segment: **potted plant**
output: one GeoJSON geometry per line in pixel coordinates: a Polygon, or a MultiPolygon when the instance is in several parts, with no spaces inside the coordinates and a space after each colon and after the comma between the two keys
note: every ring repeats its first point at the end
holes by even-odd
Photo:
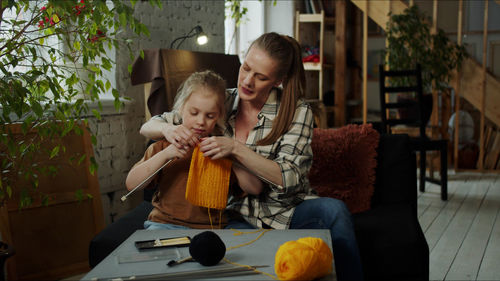
{"type": "MultiPolygon", "coordinates": [[[[433,88],[436,91],[441,91],[447,88],[454,71],[460,69],[464,58],[468,56],[465,47],[450,40],[442,29],[438,29],[434,34],[431,31],[430,21],[421,10],[415,5],[404,10],[403,14],[391,14],[386,29],[387,47],[382,53],[384,62],[386,60],[389,69],[415,69],[417,64],[420,64],[422,69],[422,78],[424,97],[424,120],[426,124],[429,119],[432,111],[432,95],[430,95],[433,88]]],[[[415,81],[408,81],[406,77],[398,79],[393,79],[389,82],[395,86],[400,86],[412,84],[415,85],[415,81]]]]}
{"type": "MultiPolygon", "coordinates": [[[[0,207],[6,206],[10,198],[15,198],[21,208],[29,206],[35,199],[45,205],[50,204],[50,196],[37,192],[38,178],[42,173],[57,173],[57,167],[40,165],[34,155],[44,153],[50,159],[65,151],[65,147],[57,145],[47,150],[41,144],[48,139],[61,138],[71,133],[82,134],[82,128],[79,124],[87,125],[86,116],[100,117],[99,110],[89,108],[89,102],[96,102],[101,109],[100,96],[109,90],[115,98],[115,108],[120,108],[122,104],[118,91],[112,87],[104,71],[111,70],[113,62],[110,55],[114,48],[125,47],[134,41],[130,38],[125,38],[121,34],[126,29],[132,30],[136,36],[143,35],[149,36],[148,29],[133,16],[135,1],[51,0],[40,1],[22,0],[6,0],[0,2],[0,207]],[[21,124],[23,138],[12,134],[12,124],[21,124]],[[17,187],[15,182],[20,176],[27,184],[17,187]]],[[[149,0],[151,6],[161,7],[161,0],[149,0]]],[[[98,169],[95,159],[91,159],[91,173],[98,169]]],[[[86,194],[76,193],[77,197],[84,198],[86,194]]],[[[95,146],[96,138],[92,136],[92,141],[95,146]]],[[[3,265],[0,273],[3,275],[3,265]]]]}
{"type": "MultiPolygon", "coordinates": [[[[76,123],[86,120],[86,116],[92,115],[99,119],[99,110],[91,110],[88,102],[96,102],[101,108],[100,96],[109,90],[115,98],[115,106],[118,110],[122,105],[118,91],[112,87],[104,72],[111,70],[113,62],[110,57],[111,49],[128,46],[132,42],[132,38],[123,38],[118,35],[128,27],[138,35],[149,35],[148,29],[133,16],[135,1],[100,1],[82,0],[60,1],[55,0],[41,1],[20,0],[22,1],[2,1],[0,8],[0,149],[1,156],[0,167],[0,206],[10,198],[15,187],[11,185],[10,178],[5,175],[14,170],[26,176],[36,189],[36,175],[41,170],[36,164],[17,166],[25,158],[29,158],[31,153],[40,150],[39,145],[42,139],[58,136],[62,137],[71,132],[81,133],[76,123]],[[13,123],[22,123],[23,134],[36,128],[36,138],[22,141],[11,137],[8,125],[13,123]]],[[[63,147],[55,147],[47,153],[52,157],[62,151],[63,147]]],[[[30,200],[25,198],[31,193],[25,193],[20,202],[21,207],[30,200]]],[[[151,6],[161,6],[160,0],[150,0],[151,6]]]]}

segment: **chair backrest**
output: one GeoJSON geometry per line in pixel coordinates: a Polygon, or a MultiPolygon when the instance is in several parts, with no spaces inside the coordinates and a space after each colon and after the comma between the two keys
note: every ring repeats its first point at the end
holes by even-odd
{"type": "Polygon", "coordinates": [[[226,80],[228,88],[232,88],[237,87],[237,81],[239,72],[240,62],[238,56],[218,53],[198,52],[183,50],[161,49],[148,49],[144,51],[144,58],[139,57],[134,63],[132,68],[131,79],[132,85],[153,82],[145,89],[146,109],[146,116],[161,114],[164,112],[171,111],[178,88],[187,77],[197,71],[212,70],[218,73],[226,80]]]}
{"type": "Polygon", "coordinates": [[[425,125],[423,107],[423,96],[421,66],[417,65],[416,69],[406,70],[385,70],[383,65],[379,65],[379,77],[380,97],[382,128],[382,133],[391,132],[391,127],[397,125],[405,125],[419,127],[420,137],[425,137],[425,125]],[[394,86],[390,85],[392,79],[404,79],[408,82],[403,86],[394,86]],[[398,95],[398,100],[394,102],[388,95],[398,95]],[[390,110],[398,110],[398,114],[388,114],[390,110]]]}

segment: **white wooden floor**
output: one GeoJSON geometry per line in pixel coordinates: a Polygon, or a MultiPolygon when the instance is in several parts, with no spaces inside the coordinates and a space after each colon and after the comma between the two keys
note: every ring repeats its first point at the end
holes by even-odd
{"type": "Polygon", "coordinates": [[[418,214],[420,223],[428,243],[430,252],[430,280],[500,280],[500,174],[486,174],[465,172],[455,173],[449,170],[448,201],[440,201],[440,186],[426,182],[426,192],[418,194],[418,214]]]}

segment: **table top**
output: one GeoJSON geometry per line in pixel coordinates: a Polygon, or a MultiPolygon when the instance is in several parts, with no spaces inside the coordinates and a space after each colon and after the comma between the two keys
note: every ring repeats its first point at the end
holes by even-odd
{"type": "MultiPolygon", "coordinates": [[[[197,234],[207,230],[191,229],[184,230],[138,230],[134,233],[100,263],[81,279],[84,280],[109,280],[118,278],[122,280],[137,279],[192,279],[201,279],[205,280],[212,270],[213,278],[208,278],[220,280],[223,275],[228,280],[273,280],[270,276],[263,274],[256,274],[252,271],[247,272],[250,274],[229,277],[223,273],[225,269],[242,269],[241,266],[232,265],[222,260],[217,266],[203,266],[196,262],[187,262],[170,267],[166,264],[172,260],[179,260],[189,256],[189,247],[173,247],[139,251],[135,246],[135,241],[152,240],[188,236],[193,237],[197,234]],[[200,273],[197,278],[190,274],[194,272],[200,273]]],[[[226,230],[212,230],[220,236],[226,246],[227,251],[224,258],[236,264],[254,266],[266,266],[257,268],[257,270],[276,276],[274,269],[275,254],[280,246],[287,241],[296,240],[303,237],[317,237],[323,239],[331,249],[331,239],[329,230],[317,229],[285,230],[240,230],[224,229],[226,230]]],[[[319,280],[336,280],[335,267],[333,263],[333,272],[329,275],[319,280]]]]}

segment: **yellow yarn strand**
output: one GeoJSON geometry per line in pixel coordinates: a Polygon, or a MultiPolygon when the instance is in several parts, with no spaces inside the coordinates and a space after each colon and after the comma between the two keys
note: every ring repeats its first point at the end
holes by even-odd
{"type": "MultiPolygon", "coordinates": [[[[251,234],[260,232],[266,230],[264,229],[260,229],[253,231],[248,231],[244,232],[236,229],[231,228],[230,230],[232,230],[234,232],[233,235],[236,236],[244,234],[251,234]]],[[[271,230],[272,229],[268,229],[267,231],[271,230]]]]}
{"type": "Polygon", "coordinates": [[[273,230],[271,229],[260,229],[260,230],[253,232],[246,232],[237,231],[239,232],[232,234],[235,235],[248,234],[260,232],[262,231],[262,233],[256,238],[255,239],[245,243],[231,247],[227,248],[226,252],[227,251],[249,245],[253,243],[259,239],[267,232],[273,230]]]}
{"type": "Polygon", "coordinates": [[[219,229],[222,229],[222,216],[223,210],[219,210],[219,229]]]}
{"type": "MultiPolygon", "coordinates": [[[[258,237],[248,242],[238,245],[230,247],[226,249],[226,252],[234,249],[249,245],[253,243],[259,239],[267,232],[273,230],[271,229],[261,229],[254,231],[248,232],[244,232],[234,229],[230,229],[235,232],[233,235],[238,236],[238,235],[247,234],[251,234],[261,232],[258,237]]],[[[233,262],[226,258],[223,258],[224,261],[228,263],[233,265],[250,269],[257,273],[265,275],[270,277],[274,280],[278,280],[279,279],[275,276],[266,272],[260,271],[253,267],[249,265],[240,264],[233,262]]]]}
{"type": "Polygon", "coordinates": [[[211,216],[210,208],[207,208],[209,219],[210,224],[211,228],[211,230],[215,229],[213,228],[213,224],[211,216]]]}
{"type": "Polygon", "coordinates": [[[204,157],[198,146],[195,146],[192,156],[186,188],[185,198],[192,204],[198,206],[222,210],[226,208],[232,162],[228,159],[224,159],[212,160],[208,157],[204,157]]]}
{"type": "MultiPolygon", "coordinates": [[[[211,209],[209,208],[207,208],[208,216],[209,216],[209,220],[211,228],[212,231],[214,228],[213,226],[213,222],[211,216],[211,209]]],[[[218,228],[221,229],[222,229],[222,216],[223,210],[218,210],[219,212],[219,223],[218,228]]]]}

